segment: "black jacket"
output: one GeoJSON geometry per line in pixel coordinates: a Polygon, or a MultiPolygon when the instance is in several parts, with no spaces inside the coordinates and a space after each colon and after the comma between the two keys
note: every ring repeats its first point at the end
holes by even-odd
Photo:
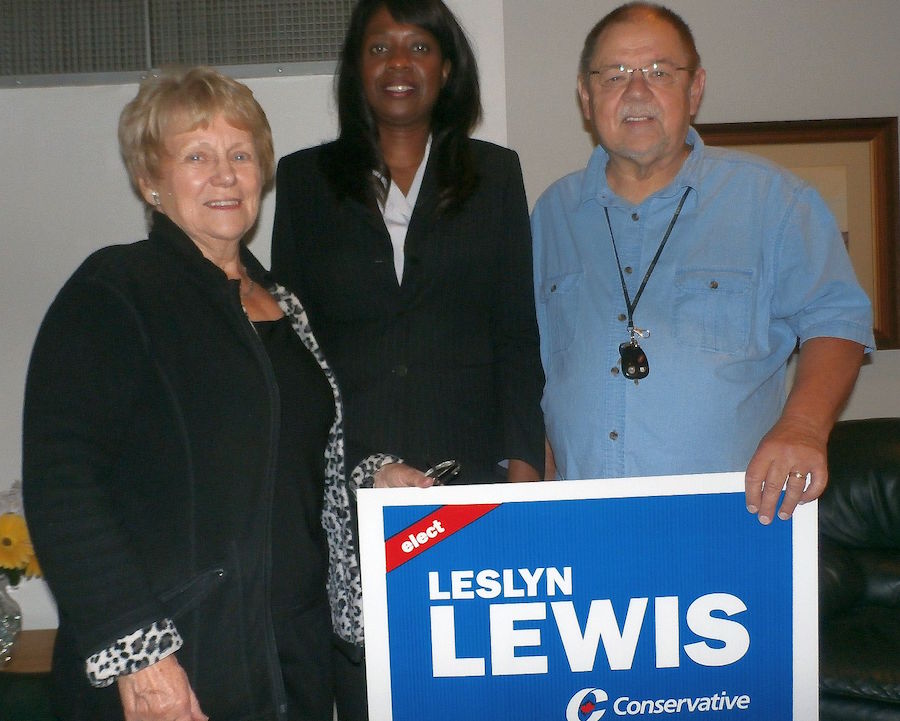
{"type": "Polygon", "coordinates": [[[338,196],[322,169],[335,161],[336,142],[283,157],[279,164],[271,267],[276,278],[296,291],[307,310],[314,331],[340,383],[345,405],[347,466],[351,468],[362,458],[376,452],[393,453],[420,468],[452,457],[462,462],[461,482],[495,481],[496,462],[510,457],[525,460],[542,471],[544,442],[540,400],[543,382],[533,301],[530,227],[519,162],[515,152],[473,139],[470,144],[479,177],[477,188],[459,210],[437,213],[436,151],[432,151],[406,238],[403,285],[396,280],[390,237],[373,198],[368,205],[338,196]]]}
{"type": "MultiPolygon", "coordinates": [[[[229,281],[168,218],[156,214],[149,240],[98,250],[79,268],[54,301],[39,332],[28,373],[24,426],[24,490],[27,515],[37,553],[59,608],[60,626],[54,664],[59,706],[66,718],[105,719],[122,717],[116,686],[98,690],[89,687],[84,673],[85,658],[131,632],[167,617],[173,619],[186,644],[178,654],[204,711],[217,721],[278,719],[284,696],[269,609],[270,515],[280,418],[278,390],[266,351],[241,309],[238,281],[229,281]]],[[[262,267],[245,250],[244,261],[252,277],[263,283],[262,267]]]]}

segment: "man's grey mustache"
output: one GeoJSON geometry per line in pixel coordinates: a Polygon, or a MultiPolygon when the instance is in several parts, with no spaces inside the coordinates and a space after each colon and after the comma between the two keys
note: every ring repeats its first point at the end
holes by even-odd
{"type": "Polygon", "coordinates": [[[619,119],[623,120],[630,117],[639,117],[656,118],[659,114],[658,109],[652,107],[642,106],[628,106],[619,111],[619,119]]]}

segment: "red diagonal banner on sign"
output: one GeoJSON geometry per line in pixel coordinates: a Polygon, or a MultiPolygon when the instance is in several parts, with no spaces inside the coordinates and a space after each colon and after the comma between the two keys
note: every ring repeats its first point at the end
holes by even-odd
{"type": "Polygon", "coordinates": [[[385,541],[386,572],[390,572],[404,563],[436,545],[453,534],[482,517],[501,504],[474,504],[472,505],[447,505],[439,508],[385,541]]]}

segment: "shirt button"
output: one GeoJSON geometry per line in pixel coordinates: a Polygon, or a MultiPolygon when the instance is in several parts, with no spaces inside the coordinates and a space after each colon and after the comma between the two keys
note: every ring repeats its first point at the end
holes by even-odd
{"type": "Polygon", "coordinates": [[[712,289],[716,289],[720,286],[716,280],[714,280],[710,282],[709,287],[712,289]]]}
{"type": "Polygon", "coordinates": [[[399,377],[405,377],[408,373],[408,367],[403,364],[397,364],[392,370],[393,374],[399,377]]]}
{"type": "Polygon", "coordinates": [[[611,372],[612,375],[617,376],[620,372],[619,368],[614,366],[615,367],[612,367],[610,372],[611,372]]]}
{"type": "Polygon", "coordinates": [[[624,314],[622,314],[620,313],[617,317],[617,318],[620,322],[624,322],[627,318],[628,317],[624,314]]]}
{"type": "Polygon", "coordinates": [[[631,219],[634,221],[638,221],[639,219],[639,215],[637,212],[633,212],[631,215],[631,219]]]}
{"type": "Polygon", "coordinates": [[[623,269],[626,274],[630,274],[633,272],[633,268],[631,266],[627,266],[623,269]]]}
{"type": "Polygon", "coordinates": [[[611,431],[609,434],[609,438],[614,441],[618,439],[618,433],[615,431],[611,431]]]}

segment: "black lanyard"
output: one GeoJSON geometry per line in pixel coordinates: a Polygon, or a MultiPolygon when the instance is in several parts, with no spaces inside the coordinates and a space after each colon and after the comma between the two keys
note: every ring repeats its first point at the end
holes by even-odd
{"type": "Polygon", "coordinates": [[[616,259],[627,312],[629,337],[634,342],[635,330],[633,320],[633,315],[642,294],[673,229],[691,188],[687,188],[684,193],[675,211],[653,259],[650,264],[632,303],[627,288],[609,216],[608,209],[605,205],[604,210],[616,259]]]}

